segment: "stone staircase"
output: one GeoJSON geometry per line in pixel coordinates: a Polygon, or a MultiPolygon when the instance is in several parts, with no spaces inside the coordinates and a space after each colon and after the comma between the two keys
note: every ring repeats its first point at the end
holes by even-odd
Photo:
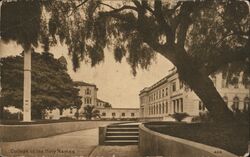
{"type": "Polygon", "coordinates": [[[105,145],[137,145],[138,143],[139,137],[139,133],[138,124],[131,124],[127,123],[129,124],[123,124],[117,125],[119,124],[113,125],[111,125],[107,126],[105,141],[104,140],[105,145]]]}

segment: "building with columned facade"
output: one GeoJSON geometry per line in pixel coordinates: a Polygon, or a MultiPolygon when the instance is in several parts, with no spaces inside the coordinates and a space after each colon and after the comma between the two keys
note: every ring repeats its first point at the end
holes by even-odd
{"type": "MultiPolygon", "coordinates": [[[[157,120],[161,120],[168,119],[169,116],[174,113],[186,113],[191,116],[197,116],[200,112],[204,112],[206,109],[203,103],[195,93],[187,86],[182,83],[179,78],[178,74],[174,68],[168,75],[151,86],[147,87],[140,91],[139,97],[140,97],[140,119],[157,120]]],[[[248,109],[250,102],[250,94],[249,86],[246,86],[241,83],[242,82],[241,77],[237,83],[233,85],[227,84],[226,80],[223,77],[221,72],[217,74],[211,77],[211,78],[215,86],[219,93],[227,104],[230,109],[233,105],[240,110],[248,109]]]]}

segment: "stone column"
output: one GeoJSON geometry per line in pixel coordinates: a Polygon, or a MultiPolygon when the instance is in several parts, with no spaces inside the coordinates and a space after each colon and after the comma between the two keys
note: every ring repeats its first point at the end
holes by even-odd
{"type": "Polygon", "coordinates": [[[24,51],[24,81],[23,98],[23,121],[27,122],[31,121],[31,51],[32,51],[30,47],[28,50],[24,51]]]}

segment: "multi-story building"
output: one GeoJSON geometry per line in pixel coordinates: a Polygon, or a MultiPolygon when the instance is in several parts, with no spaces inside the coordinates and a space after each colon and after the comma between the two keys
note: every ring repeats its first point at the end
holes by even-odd
{"type": "MultiPolygon", "coordinates": [[[[172,114],[178,112],[186,112],[191,116],[195,116],[202,112],[206,110],[202,102],[196,94],[187,86],[182,83],[179,78],[178,74],[175,69],[168,75],[156,83],[149,87],[147,87],[140,91],[139,98],[140,96],[140,118],[162,120],[169,117],[172,114]]],[[[248,87],[242,84],[240,79],[238,84],[232,85],[226,84],[226,80],[222,78],[222,73],[220,73],[210,78],[214,81],[214,85],[229,107],[230,109],[234,103],[239,110],[248,109],[250,103],[250,99],[249,95],[250,91],[248,87]]]]}
{"type": "MultiPolygon", "coordinates": [[[[76,81],[78,82],[74,82],[75,86],[75,87],[80,89],[79,94],[82,98],[81,97],[82,103],[82,105],[79,110],[80,115],[84,112],[84,107],[88,105],[93,106],[95,106],[95,110],[99,110],[100,114],[100,119],[105,119],[109,120],[114,119],[122,120],[137,119],[139,116],[139,109],[133,108],[112,108],[112,105],[109,103],[104,101],[97,98],[97,93],[98,89],[95,84],[91,84],[84,82],[76,81]]],[[[59,119],[63,117],[76,118],[74,113],[78,112],[76,108],[71,108],[67,109],[64,109],[63,112],[60,112],[59,109],[49,110],[47,112],[46,118],[49,119],[59,119]]],[[[85,118],[81,116],[80,116],[80,119],[85,118]]]]}
{"type": "Polygon", "coordinates": [[[82,111],[84,107],[88,105],[92,106],[96,106],[97,104],[97,93],[98,89],[95,84],[92,84],[81,81],[75,81],[74,84],[77,88],[79,88],[80,92],[79,90],[79,96],[81,96],[82,101],[82,105],[81,109],[82,111]]]}

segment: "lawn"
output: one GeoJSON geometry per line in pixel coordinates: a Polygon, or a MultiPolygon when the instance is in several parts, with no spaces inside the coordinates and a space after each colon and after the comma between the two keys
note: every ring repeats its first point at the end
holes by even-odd
{"type": "Polygon", "coordinates": [[[242,155],[246,153],[248,148],[248,140],[250,140],[249,135],[249,124],[240,124],[236,123],[232,124],[222,124],[222,125],[211,123],[190,123],[192,124],[184,123],[155,122],[151,122],[145,124],[146,127],[152,130],[160,133],[169,135],[182,138],[212,146],[217,147],[238,155],[242,155]]]}

